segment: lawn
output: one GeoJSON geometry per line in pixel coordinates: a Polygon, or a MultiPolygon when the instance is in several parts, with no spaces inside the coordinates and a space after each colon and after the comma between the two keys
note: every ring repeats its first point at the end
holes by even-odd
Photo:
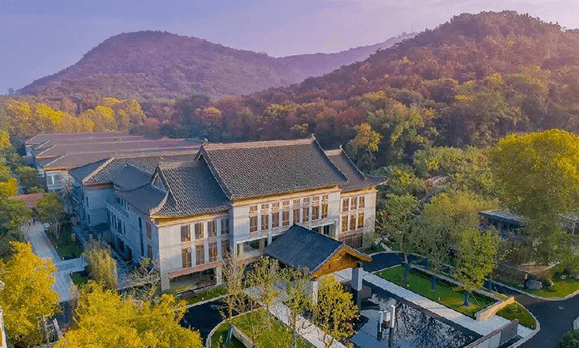
{"type": "Polygon", "coordinates": [[[497,312],[497,316],[498,315],[506,319],[511,320],[518,319],[520,324],[534,330],[536,327],[536,322],[534,318],[528,311],[528,310],[518,303],[514,303],[509,305],[497,312]]]}
{"type": "Polygon", "coordinates": [[[199,292],[195,292],[192,297],[187,298],[183,297],[183,298],[189,305],[197,303],[203,301],[215,298],[227,294],[227,286],[219,286],[199,292]]]}
{"type": "Polygon", "coordinates": [[[553,280],[554,285],[548,289],[544,288],[539,290],[535,290],[525,289],[528,293],[543,297],[548,297],[552,298],[559,297],[564,297],[573,293],[579,289],[579,280],[571,277],[566,279],[557,279],[556,276],[553,280]]]}
{"type": "Polygon", "coordinates": [[[48,233],[49,238],[51,242],[55,248],[58,254],[61,258],[66,260],[80,257],[82,253],[82,247],[80,243],[76,241],[71,241],[71,231],[69,230],[63,229],[60,234],[60,237],[57,241],[52,233],[48,233]]]}
{"type": "Polygon", "coordinates": [[[414,269],[412,270],[407,280],[403,280],[404,272],[404,266],[396,267],[381,271],[377,273],[378,276],[410,290],[432,300],[452,309],[474,318],[476,312],[487,307],[495,302],[494,299],[474,293],[470,295],[470,305],[467,307],[463,305],[464,301],[464,291],[460,290],[453,284],[441,280],[437,280],[436,288],[436,292],[431,292],[431,276],[414,269]]]}
{"type": "MultiPolygon", "coordinates": [[[[261,348],[273,348],[278,346],[271,343],[274,342],[290,342],[292,335],[287,329],[287,326],[269,314],[268,317],[273,328],[272,333],[264,331],[257,340],[256,345],[261,348]]],[[[250,326],[258,320],[256,312],[250,312],[237,317],[233,321],[236,326],[249,337],[250,326]]],[[[223,323],[216,331],[212,337],[211,336],[212,347],[220,347],[219,342],[225,342],[228,328],[228,323],[223,323]]],[[[309,343],[299,336],[297,347],[300,348],[315,348],[309,343]]],[[[240,342],[236,340],[232,340],[234,342],[228,347],[243,347],[240,342]]]]}

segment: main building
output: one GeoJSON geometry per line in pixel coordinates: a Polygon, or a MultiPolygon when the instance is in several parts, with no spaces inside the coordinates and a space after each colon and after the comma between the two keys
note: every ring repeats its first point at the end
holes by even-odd
{"type": "Polygon", "coordinates": [[[121,254],[136,263],[142,258],[151,258],[159,265],[162,289],[194,284],[199,287],[222,282],[222,256],[226,252],[234,250],[248,262],[261,256],[268,245],[295,224],[328,236],[355,248],[362,246],[364,234],[374,231],[376,204],[376,187],[384,179],[367,175],[358,170],[342,150],[324,151],[313,136],[309,139],[222,144],[204,143],[196,155],[146,156],[124,156],[94,163],[71,170],[76,192],[81,222],[88,223],[86,217],[92,215],[92,223],[107,223],[110,227],[110,241],[121,254]]]}

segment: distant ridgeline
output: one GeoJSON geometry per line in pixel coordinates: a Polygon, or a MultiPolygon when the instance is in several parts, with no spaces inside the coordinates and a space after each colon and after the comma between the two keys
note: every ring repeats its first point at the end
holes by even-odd
{"type": "Polygon", "coordinates": [[[235,49],[194,37],[181,36],[165,32],[155,31],[141,31],[113,36],[85,54],[79,62],[53,75],[39,79],[19,91],[20,94],[33,94],[54,99],[64,95],[74,99],[84,99],[88,95],[104,97],[110,96],[123,99],[135,98],[140,101],[155,99],[172,99],[193,94],[202,94],[212,97],[227,95],[240,95],[275,87],[285,86],[302,81],[309,76],[323,75],[341,66],[365,59],[377,50],[387,48],[415,34],[405,34],[374,45],[355,48],[340,53],[299,55],[282,58],[274,58],[262,53],[235,49]]]}

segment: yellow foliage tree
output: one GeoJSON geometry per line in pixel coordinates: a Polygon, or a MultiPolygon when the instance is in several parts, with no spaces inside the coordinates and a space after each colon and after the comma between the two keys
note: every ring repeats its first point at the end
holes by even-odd
{"type": "MultiPolygon", "coordinates": [[[[112,131],[116,131],[118,128],[114,115],[114,111],[111,107],[105,106],[98,106],[94,109],[90,109],[85,111],[81,116],[93,122],[93,131],[96,132],[112,131]]],[[[86,121],[83,122],[87,125],[86,121]]]]}
{"type": "Polygon", "coordinates": [[[143,347],[158,348],[203,348],[202,340],[198,332],[183,328],[178,324],[186,310],[184,304],[169,295],[163,295],[155,300],[138,301],[131,298],[123,298],[115,291],[103,290],[97,283],[89,282],[82,291],[75,313],[77,318],[75,328],[68,331],[55,347],[62,348],[90,347],[95,348],[139,348],[143,347]]]}
{"type": "Polygon", "coordinates": [[[9,134],[8,132],[2,129],[0,129],[0,152],[4,151],[12,147],[12,145],[10,141],[9,134]]]}
{"type": "Polygon", "coordinates": [[[6,198],[7,197],[15,196],[18,192],[18,188],[17,181],[15,178],[11,178],[6,182],[0,182],[0,197],[6,198]]]}
{"type": "Polygon", "coordinates": [[[33,253],[29,244],[17,242],[10,242],[14,252],[10,260],[5,263],[0,260],[0,280],[5,284],[0,293],[0,306],[3,310],[8,338],[13,342],[21,342],[31,345],[37,345],[42,339],[42,332],[40,328],[43,317],[52,317],[59,309],[58,294],[51,288],[55,281],[52,275],[57,269],[49,259],[42,259],[33,253]]]}

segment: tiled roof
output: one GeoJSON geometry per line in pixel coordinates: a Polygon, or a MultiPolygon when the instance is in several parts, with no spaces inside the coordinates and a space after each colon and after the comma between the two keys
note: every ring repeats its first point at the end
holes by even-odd
{"type": "Polygon", "coordinates": [[[487,211],[483,211],[479,212],[479,215],[487,218],[504,222],[511,224],[520,226],[524,223],[523,219],[520,215],[504,211],[496,210],[489,210],[487,211]]]}
{"type": "Polygon", "coordinates": [[[149,184],[152,174],[144,171],[134,166],[130,165],[127,165],[122,168],[114,175],[113,180],[113,184],[117,187],[122,190],[132,190],[145,185],[149,184]]]}
{"type": "Polygon", "coordinates": [[[299,269],[307,268],[311,275],[344,246],[342,242],[333,239],[298,225],[294,225],[281,235],[265,249],[265,254],[280,261],[287,266],[299,269]]]}
{"type": "Polygon", "coordinates": [[[332,150],[326,151],[327,155],[334,164],[338,167],[341,172],[345,174],[348,180],[340,185],[341,188],[344,192],[358,190],[364,188],[368,188],[385,182],[384,178],[369,175],[362,172],[358,169],[342,149],[332,150]]]}
{"type": "Polygon", "coordinates": [[[10,199],[19,199],[24,201],[29,208],[33,209],[38,201],[39,201],[44,198],[45,193],[33,193],[31,194],[27,194],[15,196],[10,197],[10,199]]]}
{"type": "Polygon", "coordinates": [[[68,145],[72,144],[93,143],[100,143],[118,141],[139,141],[146,140],[145,136],[139,135],[129,135],[121,134],[121,135],[106,137],[89,137],[83,138],[61,139],[55,139],[47,140],[41,143],[37,144],[32,144],[32,148],[37,152],[51,147],[55,145],[68,145]]]}
{"type": "Polygon", "coordinates": [[[231,144],[205,144],[201,147],[200,154],[207,162],[209,167],[227,196],[232,199],[262,196],[331,186],[345,183],[348,179],[329,159],[314,138],[300,140],[255,142],[231,144]]]}
{"type": "Polygon", "coordinates": [[[87,139],[108,138],[112,138],[122,136],[126,136],[126,133],[118,132],[103,132],[101,133],[61,133],[41,134],[34,137],[25,142],[26,146],[27,145],[39,144],[47,141],[56,140],[82,140],[87,139]]]}
{"type": "Polygon", "coordinates": [[[85,178],[94,172],[101,166],[109,160],[111,158],[105,158],[105,159],[84,165],[70,170],[69,173],[73,178],[79,182],[82,182],[84,178],[85,178]]]}
{"type": "Polygon", "coordinates": [[[118,191],[117,195],[123,199],[140,212],[146,215],[150,215],[150,210],[160,205],[166,197],[166,193],[161,191],[150,185],[146,185],[139,188],[133,190],[127,191],[118,191]]]}
{"type": "Polygon", "coordinates": [[[82,154],[86,153],[109,152],[115,152],[120,153],[130,151],[135,151],[156,150],[180,147],[181,148],[198,148],[200,144],[196,142],[184,139],[148,139],[144,138],[138,141],[117,141],[113,140],[109,141],[76,143],[68,144],[57,144],[39,151],[35,151],[34,155],[38,159],[56,157],[63,155],[82,154]]]}
{"type": "Polygon", "coordinates": [[[169,193],[166,201],[156,208],[151,211],[151,214],[157,216],[170,217],[194,215],[205,213],[216,212],[227,209],[230,205],[228,199],[223,193],[218,184],[203,161],[192,161],[194,162],[164,164],[159,166],[158,171],[169,193]]]}

